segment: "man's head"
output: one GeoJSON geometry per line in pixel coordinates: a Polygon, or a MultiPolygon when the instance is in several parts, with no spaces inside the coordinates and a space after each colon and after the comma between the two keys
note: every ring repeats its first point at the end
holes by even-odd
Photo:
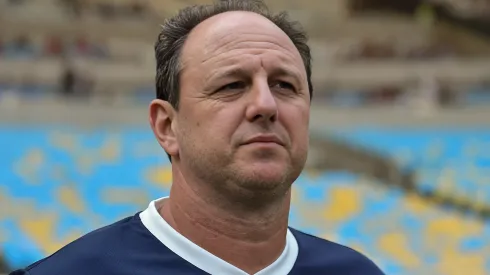
{"type": "Polygon", "coordinates": [[[185,9],[166,22],[155,46],[157,63],[157,99],[150,106],[150,121],[156,137],[186,181],[209,183],[214,188],[233,194],[240,194],[250,198],[259,194],[277,194],[285,192],[300,173],[306,161],[308,146],[309,109],[312,92],[310,52],[305,34],[299,29],[297,24],[288,20],[285,14],[272,15],[261,1],[230,0],[207,6],[196,6],[185,9]]]}

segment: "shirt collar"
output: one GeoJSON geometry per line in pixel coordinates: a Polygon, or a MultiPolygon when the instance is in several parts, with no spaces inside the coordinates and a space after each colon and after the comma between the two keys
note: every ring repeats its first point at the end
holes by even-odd
{"type": "MultiPolygon", "coordinates": [[[[180,257],[202,270],[213,275],[249,275],[246,272],[217,257],[190,241],[175,230],[161,217],[156,208],[155,203],[169,197],[165,197],[151,202],[146,210],[140,213],[140,218],[144,226],[164,245],[180,257]]],[[[284,275],[289,273],[295,264],[298,254],[298,243],[293,235],[288,228],[286,239],[286,246],[279,258],[273,263],[254,275],[284,275]]]]}

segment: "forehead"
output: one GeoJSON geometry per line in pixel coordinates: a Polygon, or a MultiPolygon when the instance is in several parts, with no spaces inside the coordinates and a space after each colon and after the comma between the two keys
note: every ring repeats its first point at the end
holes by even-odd
{"type": "Polygon", "coordinates": [[[222,59],[234,60],[239,59],[244,54],[262,54],[267,52],[269,57],[275,58],[279,58],[281,62],[285,62],[294,65],[304,67],[300,54],[289,37],[277,26],[266,18],[256,13],[239,11],[233,11],[216,15],[202,22],[192,30],[184,46],[182,53],[182,60],[184,69],[189,66],[201,65],[207,63],[219,63],[222,59]]]}

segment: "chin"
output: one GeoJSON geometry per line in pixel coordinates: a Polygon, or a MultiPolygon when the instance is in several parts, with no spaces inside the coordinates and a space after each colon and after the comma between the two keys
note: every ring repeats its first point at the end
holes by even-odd
{"type": "Polygon", "coordinates": [[[241,172],[242,184],[249,188],[255,188],[265,190],[270,190],[275,189],[279,186],[283,185],[288,184],[287,181],[289,177],[290,172],[288,168],[289,166],[285,164],[274,162],[276,163],[257,163],[245,165],[240,168],[241,172]]]}

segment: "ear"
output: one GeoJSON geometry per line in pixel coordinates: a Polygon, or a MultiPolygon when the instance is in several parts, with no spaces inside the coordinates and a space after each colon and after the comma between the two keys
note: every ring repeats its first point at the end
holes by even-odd
{"type": "Polygon", "coordinates": [[[176,115],[176,111],[170,103],[166,101],[158,99],[154,99],[150,104],[149,109],[149,121],[152,129],[157,140],[161,147],[165,150],[167,154],[174,157],[178,155],[179,149],[178,142],[176,138],[175,131],[175,127],[177,122],[175,119],[176,115]]]}

